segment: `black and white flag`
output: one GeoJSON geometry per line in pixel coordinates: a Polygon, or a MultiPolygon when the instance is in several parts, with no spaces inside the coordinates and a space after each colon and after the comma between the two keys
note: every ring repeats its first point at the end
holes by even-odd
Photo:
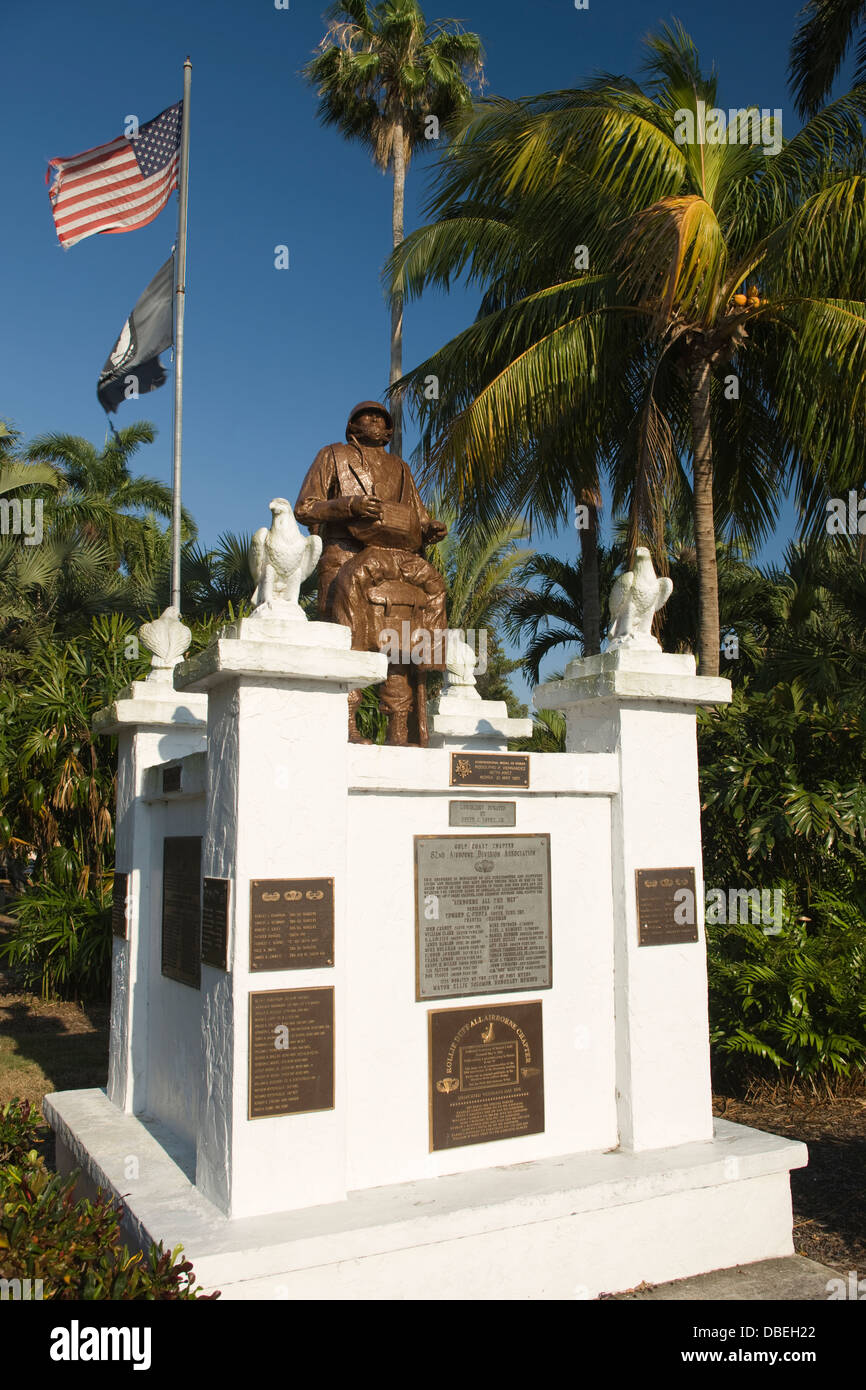
{"type": "Polygon", "coordinates": [[[165,370],[159,360],[159,353],[173,344],[173,315],[174,259],[173,254],[156,274],[139,299],[126,322],[100,374],[97,389],[98,398],[106,412],[114,412],[123,400],[132,399],[163,385],[167,379],[165,370]]]}

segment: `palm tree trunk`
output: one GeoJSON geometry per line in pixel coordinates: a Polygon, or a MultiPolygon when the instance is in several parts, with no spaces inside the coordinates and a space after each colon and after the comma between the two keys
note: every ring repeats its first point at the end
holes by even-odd
{"type": "Polygon", "coordinates": [[[598,509],[590,495],[584,494],[580,499],[581,503],[587,506],[589,521],[588,527],[581,527],[578,531],[581,551],[582,571],[583,643],[584,655],[592,655],[600,653],[601,606],[599,583],[598,542],[598,509]]]}
{"type": "Polygon", "coordinates": [[[718,676],[720,660],[720,635],[717,562],[713,499],[713,463],[710,421],[710,364],[705,358],[699,357],[692,361],[690,370],[691,386],[690,412],[692,433],[694,520],[699,593],[699,673],[703,676],[718,676]]]}
{"type": "MultiPolygon", "coordinates": [[[[404,239],[404,201],[405,179],[404,137],[402,119],[395,123],[392,151],[394,182],[392,215],[393,247],[397,247],[404,239]]],[[[402,337],[403,303],[402,296],[394,296],[391,306],[391,332],[389,384],[393,385],[402,375],[402,337]]],[[[398,455],[402,454],[402,402],[394,397],[390,405],[394,428],[390,446],[391,452],[398,455]]]]}

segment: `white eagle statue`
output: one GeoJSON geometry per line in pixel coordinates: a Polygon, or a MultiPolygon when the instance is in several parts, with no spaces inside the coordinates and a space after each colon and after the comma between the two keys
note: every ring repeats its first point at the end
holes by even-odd
{"type": "Polygon", "coordinates": [[[634,569],[623,574],[616,580],[611,591],[609,603],[611,621],[608,630],[607,651],[625,647],[640,650],[660,650],[660,645],[651,632],[653,616],[669,600],[674,585],[669,577],[656,577],[649,549],[639,546],[635,553],[634,569]]]}
{"type": "Polygon", "coordinates": [[[278,610],[285,604],[298,611],[293,615],[303,614],[298,602],[301,584],[316,569],[322,550],[322,540],[318,535],[302,536],[289,503],[285,498],[273,498],[269,505],[273,518],[271,528],[261,527],[254,533],[249,553],[249,567],[257,586],[251,599],[255,610],[278,610]]]}

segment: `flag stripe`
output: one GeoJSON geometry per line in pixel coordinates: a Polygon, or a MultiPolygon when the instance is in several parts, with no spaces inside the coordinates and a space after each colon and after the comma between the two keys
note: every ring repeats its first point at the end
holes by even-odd
{"type": "Polygon", "coordinates": [[[103,209],[110,211],[134,200],[134,197],[150,197],[178,172],[176,159],[163,173],[143,182],[140,177],[136,178],[131,177],[111,183],[102,196],[98,196],[84,192],[75,197],[64,201],[62,209],[55,210],[57,226],[65,225],[68,220],[79,215],[94,210],[103,209]],[[111,198],[104,195],[109,193],[116,195],[111,198]]]}
{"type": "Polygon", "coordinates": [[[141,200],[123,200],[113,213],[102,209],[88,216],[68,220],[58,227],[58,234],[64,244],[72,235],[77,240],[96,231],[106,231],[124,227],[131,229],[138,225],[143,225],[162,210],[168,196],[178,185],[175,177],[169,187],[141,200]]]}

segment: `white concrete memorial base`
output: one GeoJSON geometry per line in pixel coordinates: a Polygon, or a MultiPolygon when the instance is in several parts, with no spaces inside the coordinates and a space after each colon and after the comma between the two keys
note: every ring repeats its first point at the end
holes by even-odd
{"type": "Polygon", "coordinates": [[[130,1240],[183,1245],[201,1285],[235,1299],[579,1299],[792,1253],[789,1170],[806,1162],[805,1146],[712,1119],[695,709],[730,699],[729,681],[697,677],[693,657],[666,655],[624,635],[620,649],[569,664],[565,677],[536,691],[536,706],[564,710],[567,752],[504,756],[507,740],[530,729],[473,689],[468,655],[453,643],[449,686],[432,713],[433,748],[349,745],[347,693],[386,677],[386,655],[350,650],[350,631],[275,601],[221,632],[206,651],[174,669],[174,685],[142,682],[96,718],[99,730],[118,734],[117,886],[109,1088],[46,1097],[60,1165],[123,1199],[130,1240]],[[673,916],[673,884],[695,885],[687,923],[673,916]],[[657,876],[661,900],[639,895],[637,885],[657,876]]]}
{"type": "Polygon", "coordinates": [[[160,1126],[119,1112],[98,1089],[46,1096],[43,1111],[56,1132],[58,1167],[65,1172],[81,1165],[90,1186],[124,1195],[127,1233],[138,1245],[161,1239],[170,1247],[182,1243],[201,1286],[228,1299],[475,1300],[583,1300],[648,1282],[659,1283],[715,1269],[793,1253],[789,1170],[807,1163],[806,1145],[718,1119],[712,1140],[639,1154],[621,1152],[580,1154],[351,1192],[343,1202],[244,1220],[229,1221],[188,1179],[195,1159],[160,1126]],[[138,1156],[140,1177],[129,1179],[128,1155],[138,1156]]]}

